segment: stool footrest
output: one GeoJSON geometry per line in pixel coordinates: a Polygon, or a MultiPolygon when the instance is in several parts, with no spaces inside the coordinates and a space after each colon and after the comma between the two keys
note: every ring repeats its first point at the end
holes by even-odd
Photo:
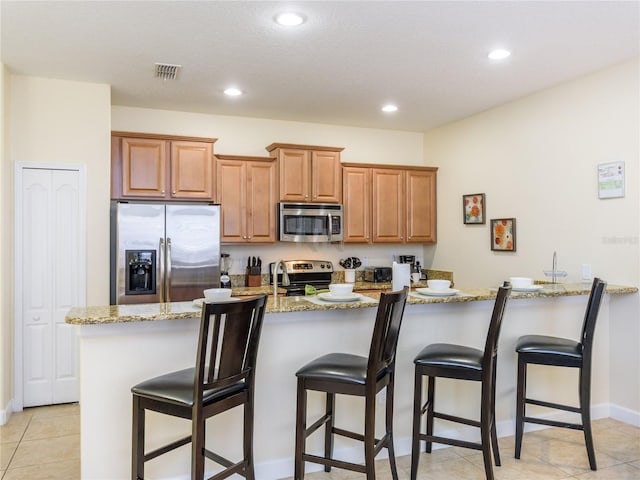
{"type": "Polygon", "coordinates": [[[334,427],[332,433],[345,437],[360,441],[364,441],[364,435],[350,431],[334,427]]]}
{"type": "Polygon", "coordinates": [[[558,421],[540,418],[527,417],[523,417],[523,421],[527,423],[531,423],[557,427],[566,428],[577,430],[584,430],[583,424],[578,424],[558,421]]]}
{"type": "Polygon", "coordinates": [[[451,415],[434,411],[433,416],[437,418],[453,422],[460,423],[476,427],[480,427],[480,422],[475,420],[465,418],[451,415]]]}
{"type": "Polygon", "coordinates": [[[575,407],[557,403],[539,400],[527,398],[525,398],[525,403],[550,408],[558,409],[571,412],[577,413],[581,413],[581,409],[579,407],[575,407]]]}
{"type": "Polygon", "coordinates": [[[331,418],[331,414],[325,414],[312,425],[310,427],[306,428],[305,433],[304,431],[305,438],[311,435],[312,434],[319,428],[323,425],[331,418]]]}
{"type": "Polygon", "coordinates": [[[436,436],[432,435],[420,434],[419,436],[420,440],[429,442],[438,443],[461,447],[478,450],[482,450],[482,445],[479,443],[472,442],[456,439],[444,437],[436,436]]]}
{"type": "Polygon", "coordinates": [[[239,464],[233,464],[235,463],[207,449],[204,449],[204,456],[209,459],[227,468],[231,467],[239,464]]]}
{"type": "Polygon", "coordinates": [[[221,480],[230,476],[234,474],[239,474],[245,476],[243,472],[244,468],[244,462],[240,462],[229,468],[224,470],[213,476],[208,478],[207,480],[221,480]]]}
{"type": "Polygon", "coordinates": [[[366,473],[366,466],[359,464],[332,459],[328,459],[326,458],[308,454],[303,454],[303,460],[328,466],[333,467],[354,471],[361,473],[366,473]]]}
{"type": "Polygon", "coordinates": [[[163,454],[173,450],[187,444],[191,442],[191,434],[189,436],[182,438],[164,446],[150,452],[144,455],[144,462],[151,460],[163,454]]]}

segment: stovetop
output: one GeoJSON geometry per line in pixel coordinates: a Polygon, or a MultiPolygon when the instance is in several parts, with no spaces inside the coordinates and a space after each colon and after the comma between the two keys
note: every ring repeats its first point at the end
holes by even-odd
{"type": "MultiPolygon", "coordinates": [[[[331,261],[323,260],[289,260],[283,262],[289,277],[290,286],[282,286],[282,272],[277,274],[278,286],[286,290],[286,296],[304,295],[304,286],[308,284],[313,286],[318,289],[326,289],[331,282],[333,270],[333,265],[331,261]]],[[[273,284],[273,273],[274,263],[272,262],[269,267],[270,277],[270,284],[273,284]]]]}

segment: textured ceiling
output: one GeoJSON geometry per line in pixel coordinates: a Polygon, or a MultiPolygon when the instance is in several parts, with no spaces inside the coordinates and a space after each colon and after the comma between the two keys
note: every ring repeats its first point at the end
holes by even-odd
{"type": "Polygon", "coordinates": [[[640,55],[640,3],[635,1],[568,2],[401,2],[340,2],[102,1],[0,1],[2,62],[12,73],[109,84],[112,88],[112,104],[131,106],[401,130],[424,131],[640,55]],[[304,14],[308,21],[299,28],[285,28],[274,23],[273,16],[288,8],[304,14]],[[155,62],[183,65],[176,81],[167,81],[153,77],[155,62]],[[512,56],[501,64],[487,59],[487,51],[500,46],[513,50],[512,56]],[[233,83],[247,93],[235,98],[226,97],[221,91],[233,83]],[[398,104],[399,112],[384,115],[379,109],[386,101],[398,104]]]}

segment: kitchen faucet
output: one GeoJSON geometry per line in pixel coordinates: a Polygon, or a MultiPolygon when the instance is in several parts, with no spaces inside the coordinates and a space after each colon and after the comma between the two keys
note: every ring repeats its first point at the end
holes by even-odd
{"type": "Polygon", "coordinates": [[[290,282],[289,278],[284,261],[281,259],[274,263],[273,272],[273,293],[274,299],[277,298],[277,275],[279,266],[282,266],[282,286],[289,286],[290,282]]]}

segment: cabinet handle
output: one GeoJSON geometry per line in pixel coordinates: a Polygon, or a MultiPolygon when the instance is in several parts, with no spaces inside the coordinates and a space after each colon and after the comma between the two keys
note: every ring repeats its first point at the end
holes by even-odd
{"type": "Polygon", "coordinates": [[[172,195],[176,195],[176,191],[172,191],[172,195]]]}
{"type": "Polygon", "coordinates": [[[162,190],[161,193],[163,196],[165,194],[165,190],[162,190]]]}
{"type": "Polygon", "coordinates": [[[306,193],[305,198],[308,198],[308,194],[307,195],[306,193]]]}
{"type": "Polygon", "coordinates": [[[33,319],[33,321],[40,321],[40,316],[34,316],[33,319]]]}

